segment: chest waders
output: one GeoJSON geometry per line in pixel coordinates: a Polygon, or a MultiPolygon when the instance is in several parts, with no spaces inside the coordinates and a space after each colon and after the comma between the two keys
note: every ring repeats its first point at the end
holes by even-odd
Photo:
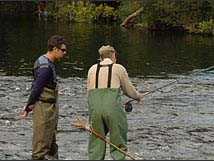
{"type": "MultiPolygon", "coordinates": [[[[95,82],[96,86],[95,89],[90,89],[88,93],[89,117],[89,121],[91,128],[101,135],[105,137],[109,131],[109,140],[118,147],[127,152],[127,138],[128,126],[127,122],[126,115],[122,109],[121,96],[121,90],[116,88],[111,88],[111,84],[112,68],[113,64],[103,66],[99,64],[97,65],[96,78],[95,82]],[[101,67],[109,67],[107,88],[98,88],[99,71],[101,67]]],[[[91,134],[89,137],[89,141],[88,150],[89,160],[104,160],[106,151],[106,142],[95,136],[91,134]]],[[[110,153],[113,159],[118,160],[125,159],[125,155],[120,152],[116,149],[110,145],[110,153]]]]}
{"type": "Polygon", "coordinates": [[[57,100],[58,94],[58,85],[56,81],[56,86],[55,90],[52,90],[46,87],[44,87],[42,92],[40,95],[39,100],[35,103],[35,107],[33,110],[33,132],[32,147],[33,145],[32,154],[32,159],[35,160],[41,160],[45,159],[49,157],[50,158],[58,159],[58,146],[56,143],[56,135],[58,120],[59,113],[59,109],[57,100]]]}

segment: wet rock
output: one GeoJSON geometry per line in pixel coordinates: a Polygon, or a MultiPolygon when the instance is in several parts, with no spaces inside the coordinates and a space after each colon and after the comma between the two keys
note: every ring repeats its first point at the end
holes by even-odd
{"type": "Polygon", "coordinates": [[[5,123],[8,127],[11,123],[9,120],[6,120],[5,123]]]}

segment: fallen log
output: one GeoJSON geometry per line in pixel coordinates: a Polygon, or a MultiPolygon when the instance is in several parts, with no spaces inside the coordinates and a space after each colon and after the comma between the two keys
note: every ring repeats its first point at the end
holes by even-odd
{"type": "Polygon", "coordinates": [[[127,17],[120,25],[121,27],[130,28],[128,27],[133,26],[133,23],[136,17],[140,15],[143,11],[143,7],[142,7],[127,17]]]}

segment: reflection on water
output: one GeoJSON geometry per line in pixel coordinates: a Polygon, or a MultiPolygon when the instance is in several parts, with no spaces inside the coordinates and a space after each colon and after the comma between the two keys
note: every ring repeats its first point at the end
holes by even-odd
{"type": "Polygon", "coordinates": [[[19,76],[24,75],[31,76],[31,72],[33,63],[37,57],[46,52],[46,46],[48,37],[54,34],[60,34],[65,36],[69,42],[69,48],[66,56],[61,62],[56,64],[59,76],[62,77],[71,77],[75,76],[82,77],[87,77],[87,71],[91,65],[97,62],[98,56],[97,50],[101,45],[108,44],[113,45],[119,54],[118,64],[120,63],[126,67],[130,76],[147,77],[159,77],[164,78],[170,75],[175,74],[187,73],[195,69],[201,69],[213,65],[214,59],[214,41],[213,37],[202,36],[198,35],[189,35],[178,33],[156,32],[149,32],[137,30],[126,30],[117,25],[105,25],[83,24],[79,23],[75,24],[69,24],[46,22],[39,22],[35,19],[30,17],[21,17],[17,18],[13,17],[1,17],[0,36],[0,42],[1,46],[0,51],[0,72],[6,75],[12,75],[19,76]]]}

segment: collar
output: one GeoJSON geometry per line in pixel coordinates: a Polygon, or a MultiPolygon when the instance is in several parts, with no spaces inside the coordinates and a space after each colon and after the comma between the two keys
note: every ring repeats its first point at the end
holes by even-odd
{"type": "Polygon", "coordinates": [[[102,65],[112,64],[114,62],[109,58],[105,58],[104,60],[99,63],[102,65]]]}

